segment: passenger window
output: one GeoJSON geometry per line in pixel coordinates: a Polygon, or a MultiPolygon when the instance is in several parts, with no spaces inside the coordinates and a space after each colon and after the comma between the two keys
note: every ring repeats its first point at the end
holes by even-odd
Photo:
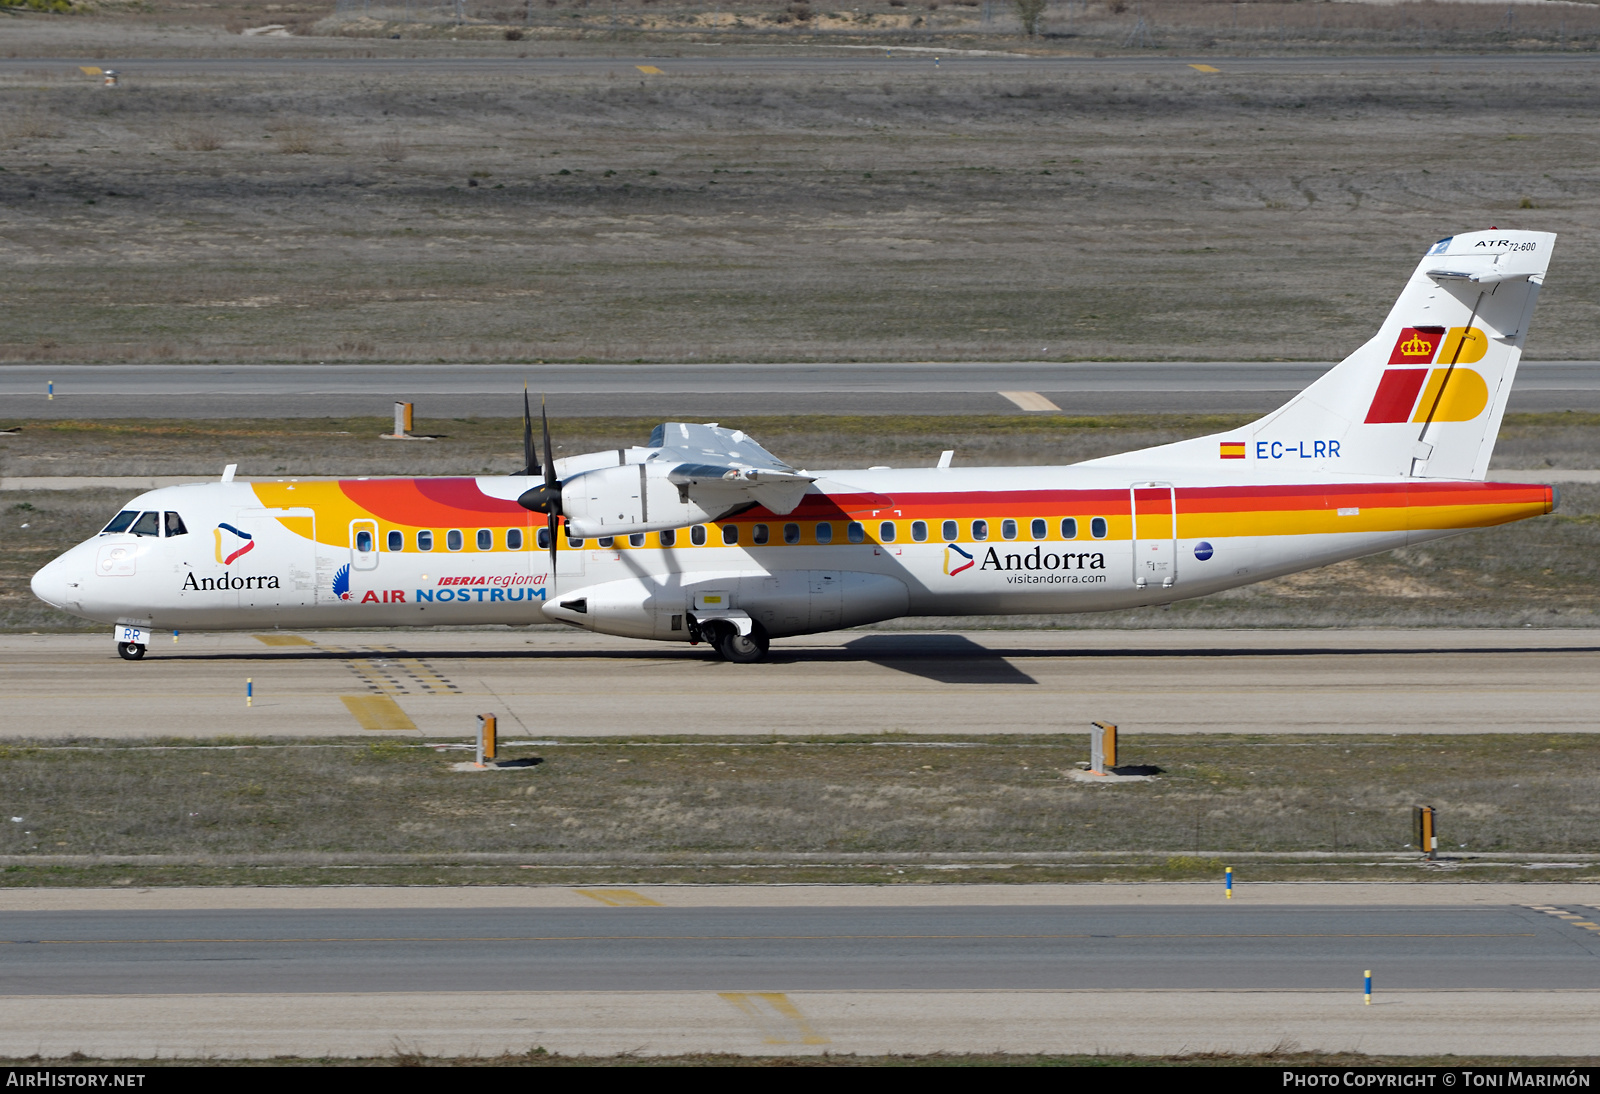
{"type": "Polygon", "coordinates": [[[797,544],[800,540],[800,532],[798,524],[794,523],[785,523],[783,531],[783,536],[785,544],[797,544]]]}
{"type": "Polygon", "coordinates": [[[476,534],[476,545],[478,550],[483,551],[489,551],[493,549],[493,534],[491,530],[487,529],[479,529],[476,534]]]}
{"type": "Polygon", "coordinates": [[[691,528],[690,538],[693,545],[698,546],[702,546],[706,544],[707,540],[707,535],[705,526],[701,525],[696,525],[691,528]]]}
{"type": "Polygon", "coordinates": [[[614,537],[600,537],[597,541],[597,547],[604,549],[611,549],[614,545],[614,537]]]}
{"type": "Polygon", "coordinates": [[[1048,526],[1046,520],[1040,518],[1036,518],[1031,521],[1030,528],[1030,532],[1032,540],[1043,540],[1047,538],[1048,532],[1048,526]]]}
{"type": "Polygon", "coordinates": [[[433,550],[434,542],[434,536],[432,530],[424,530],[416,532],[417,551],[427,552],[433,550]]]}
{"type": "Polygon", "coordinates": [[[180,514],[169,511],[164,513],[165,529],[165,534],[168,538],[183,535],[188,532],[180,514]]]}
{"type": "Polygon", "coordinates": [[[357,531],[355,538],[355,549],[359,554],[370,554],[374,548],[374,535],[369,529],[362,529],[357,531]]]}
{"type": "Polygon", "coordinates": [[[1078,538],[1078,523],[1076,518],[1063,518],[1060,523],[1060,528],[1062,539],[1072,540],[1078,538]]]}
{"type": "Polygon", "coordinates": [[[756,545],[766,545],[769,541],[769,527],[765,524],[755,524],[753,528],[752,542],[756,545]]]}
{"type": "Polygon", "coordinates": [[[506,535],[506,546],[509,551],[519,551],[523,548],[524,537],[521,529],[512,528],[507,530],[506,535]]]}
{"type": "Polygon", "coordinates": [[[548,528],[541,528],[536,530],[536,543],[539,550],[548,550],[550,546],[550,536],[548,528]]]}
{"type": "Polygon", "coordinates": [[[955,541],[958,537],[958,531],[957,522],[952,520],[947,520],[942,522],[941,531],[942,538],[947,541],[955,541]]]}
{"type": "Polygon", "coordinates": [[[399,530],[390,530],[387,534],[386,538],[387,542],[387,550],[391,552],[399,552],[403,551],[404,538],[403,533],[399,530]]]}
{"type": "Polygon", "coordinates": [[[641,533],[636,533],[629,536],[629,545],[636,548],[645,546],[645,534],[641,533]]]}
{"type": "Polygon", "coordinates": [[[815,530],[816,543],[821,544],[826,544],[831,542],[832,536],[832,528],[831,523],[821,522],[816,525],[815,530]]]}
{"type": "Polygon", "coordinates": [[[575,538],[569,535],[567,539],[570,548],[575,549],[582,549],[584,545],[584,538],[575,538]]]}
{"type": "Polygon", "coordinates": [[[883,543],[891,543],[895,541],[896,537],[896,526],[894,522],[886,521],[880,524],[879,540],[883,543]]]}
{"type": "Polygon", "coordinates": [[[982,541],[988,539],[988,526],[986,520],[974,520],[971,525],[972,539],[982,541]]]}
{"type": "Polygon", "coordinates": [[[125,532],[138,516],[138,511],[132,510],[120,511],[102,531],[102,533],[116,533],[125,532]]]}
{"type": "Polygon", "coordinates": [[[446,534],[446,546],[448,551],[458,551],[462,550],[464,543],[463,535],[460,530],[449,530],[446,534]]]}
{"type": "Polygon", "coordinates": [[[722,542],[726,545],[737,545],[739,541],[739,530],[737,525],[724,525],[721,530],[722,534],[722,542]]]}
{"type": "Polygon", "coordinates": [[[1002,538],[1006,540],[1016,540],[1018,533],[1018,526],[1016,521],[1012,519],[1005,519],[1002,523],[1002,538]]]}
{"type": "Polygon", "coordinates": [[[911,535],[914,542],[926,542],[928,531],[926,522],[920,520],[912,522],[911,529],[911,535]]]}
{"type": "Polygon", "coordinates": [[[850,543],[861,543],[865,541],[865,531],[863,525],[859,522],[850,522],[847,528],[847,538],[850,543]]]}
{"type": "Polygon", "coordinates": [[[1091,534],[1094,539],[1103,539],[1107,537],[1108,533],[1108,525],[1106,519],[1102,517],[1096,517],[1091,519],[1090,526],[1091,534]]]}
{"type": "Polygon", "coordinates": [[[159,514],[155,512],[142,512],[129,530],[135,536],[144,536],[155,537],[159,535],[159,514]]]}
{"type": "Polygon", "coordinates": [[[660,533],[660,545],[664,548],[673,547],[676,541],[676,530],[665,530],[660,533]]]}

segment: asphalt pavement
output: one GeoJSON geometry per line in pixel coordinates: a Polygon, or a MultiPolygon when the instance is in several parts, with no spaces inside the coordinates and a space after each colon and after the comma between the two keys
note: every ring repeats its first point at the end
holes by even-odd
{"type": "Polygon", "coordinates": [[[465,991],[1050,990],[1352,990],[1368,968],[1379,967],[1385,990],[1592,990],[1600,988],[1600,933],[1548,913],[1525,907],[1257,907],[1240,904],[1220,907],[640,908],[501,910],[220,911],[0,913],[0,995],[465,991]]]}
{"type": "MultiPolygon", "coordinates": [[[[519,416],[523,383],[547,399],[553,417],[611,416],[710,419],[731,415],[1019,413],[1035,394],[1064,413],[1267,412],[1331,368],[1330,362],[1180,362],[972,363],[961,362],[595,365],[0,365],[0,425],[29,419],[134,418],[326,417],[389,414],[394,401],[412,401],[423,418],[519,416]]],[[[1511,411],[1600,410],[1600,361],[1523,362],[1508,406],[1511,411]]]]}

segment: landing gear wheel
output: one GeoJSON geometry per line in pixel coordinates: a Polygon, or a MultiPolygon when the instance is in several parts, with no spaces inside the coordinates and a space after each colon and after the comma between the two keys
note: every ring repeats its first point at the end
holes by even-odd
{"type": "Polygon", "coordinates": [[[754,663],[764,659],[768,652],[769,644],[765,634],[754,630],[749,636],[739,634],[735,628],[722,628],[716,639],[716,648],[721,656],[729,662],[740,664],[754,663]]]}
{"type": "Polygon", "coordinates": [[[130,642],[118,642],[117,647],[117,652],[122,659],[129,660],[140,660],[146,655],[146,645],[130,642]]]}

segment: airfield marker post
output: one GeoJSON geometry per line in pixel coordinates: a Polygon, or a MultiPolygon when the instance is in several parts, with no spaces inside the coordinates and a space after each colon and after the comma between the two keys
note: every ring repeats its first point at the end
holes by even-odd
{"type": "Polygon", "coordinates": [[[253,706],[253,678],[247,678],[246,685],[246,703],[247,707],[253,706]]]}
{"type": "Polygon", "coordinates": [[[1364,977],[1364,1005],[1370,1005],[1372,993],[1372,975],[1371,970],[1365,970],[1364,977]]]}
{"type": "Polygon", "coordinates": [[[497,749],[497,719],[495,714],[478,714],[479,728],[477,747],[477,764],[480,768],[488,761],[492,762],[496,759],[497,749]]]}
{"type": "Polygon", "coordinates": [[[47,382],[47,401],[53,401],[54,395],[53,389],[54,387],[53,380],[47,382]]]}
{"type": "Polygon", "coordinates": [[[1436,833],[1436,809],[1431,806],[1416,806],[1414,810],[1414,829],[1417,845],[1423,852],[1427,860],[1435,860],[1438,841],[1436,833]]]}
{"type": "Polygon", "coordinates": [[[1106,775],[1108,768],[1115,768],[1117,762],[1116,749],[1117,725],[1097,721],[1091,723],[1091,752],[1090,771],[1097,775],[1106,775]]]}
{"type": "Polygon", "coordinates": [[[1233,889],[1233,868],[1227,867],[1225,871],[1225,898],[1231,900],[1233,889]]]}

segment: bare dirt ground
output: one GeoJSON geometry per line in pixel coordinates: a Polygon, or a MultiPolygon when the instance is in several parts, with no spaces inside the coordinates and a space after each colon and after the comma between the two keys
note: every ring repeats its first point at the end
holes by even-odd
{"type": "MultiPolygon", "coordinates": [[[[1484,57],[1482,69],[1433,71],[1428,60],[1380,76],[1313,70],[1283,74],[1198,71],[1174,56],[1168,72],[1132,74],[1087,66],[1012,76],[901,53],[865,70],[714,75],[642,72],[626,61],[593,76],[551,70],[236,70],[133,77],[111,90],[61,60],[0,73],[0,260],[11,274],[0,292],[0,360],[214,361],[1338,358],[1370,335],[1426,243],[1455,231],[1492,225],[1563,232],[1528,350],[1533,358],[1593,358],[1600,269],[1584,257],[1600,212],[1597,68],[1575,51],[1572,63],[1529,74],[1484,57]]],[[[242,38],[231,26],[272,15],[272,5],[218,9],[198,31],[160,30],[157,14],[129,20],[10,18],[3,50],[86,60],[112,46],[193,54],[492,56],[667,51],[649,36],[517,42],[410,38],[242,38]]],[[[1147,5],[1144,19],[1226,18],[1332,28],[1337,20],[1389,21],[1385,49],[1414,48],[1403,20],[1484,19],[1483,5],[1147,5]]],[[[830,50],[844,38],[788,38],[728,38],[741,50],[830,50]]],[[[1591,49],[1600,9],[1566,7],[1562,43],[1591,49]]],[[[1132,13],[1059,5],[1051,19],[1107,16],[1125,29],[1132,13]]],[[[982,18],[982,9],[921,7],[918,18],[982,18]]],[[[1023,39],[1008,31],[1013,47],[1066,50],[1077,39],[1023,39]]],[[[1513,17],[1541,27],[1550,10],[1520,4],[1513,17]]],[[[720,47],[679,37],[673,49],[706,53],[720,47]]],[[[1535,48],[1508,33],[1494,48],[1535,48]]],[[[303,5],[277,14],[325,17],[303,5]]]]}

